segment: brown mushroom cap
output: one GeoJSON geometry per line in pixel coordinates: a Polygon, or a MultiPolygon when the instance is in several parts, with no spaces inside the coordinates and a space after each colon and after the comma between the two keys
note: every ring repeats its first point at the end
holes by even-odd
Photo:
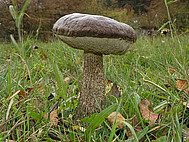
{"type": "Polygon", "coordinates": [[[122,23],[107,17],[96,15],[83,14],[77,13],[72,13],[74,14],[69,14],[62,17],[54,24],[53,31],[59,37],[66,43],[72,47],[75,48],[84,50],[87,52],[97,53],[104,54],[123,54],[127,51],[128,51],[132,44],[136,41],[137,37],[135,32],[132,27],[124,23],[122,23]]]}

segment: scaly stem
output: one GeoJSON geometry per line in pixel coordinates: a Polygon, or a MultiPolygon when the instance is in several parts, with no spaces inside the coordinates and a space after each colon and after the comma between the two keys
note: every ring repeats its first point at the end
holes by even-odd
{"type": "Polygon", "coordinates": [[[105,88],[104,75],[103,60],[103,56],[102,54],[84,53],[84,65],[82,82],[81,89],[81,95],[79,99],[80,107],[82,111],[85,114],[89,116],[90,116],[94,113],[96,113],[100,111],[100,109],[96,100],[96,99],[98,100],[99,104],[100,104],[102,109],[104,108],[105,98],[105,88]],[[95,100],[95,96],[96,98],[95,100]]]}

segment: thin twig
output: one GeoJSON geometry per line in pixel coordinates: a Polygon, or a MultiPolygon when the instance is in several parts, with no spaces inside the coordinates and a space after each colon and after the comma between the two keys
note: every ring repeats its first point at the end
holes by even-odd
{"type": "Polygon", "coordinates": [[[50,110],[50,114],[58,104],[59,102],[59,100],[57,100],[50,110]]]}

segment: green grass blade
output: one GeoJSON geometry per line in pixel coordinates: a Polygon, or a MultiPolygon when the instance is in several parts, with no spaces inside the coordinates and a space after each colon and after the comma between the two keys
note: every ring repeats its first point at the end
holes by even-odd
{"type": "Polygon", "coordinates": [[[17,43],[12,34],[11,33],[10,37],[12,41],[12,42],[15,46],[18,51],[19,51],[19,47],[17,43]]]}
{"type": "Polygon", "coordinates": [[[59,90],[60,95],[65,101],[67,98],[66,96],[67,92],[67,86],[69,85],[64,83],[64,78],[61,71],[60,70],[58,66],[54,60],[52,56],[53,55],[48,56],[50,57],[52,67],[53,67],[54,72],[57,83],[59,90]]]}
{"type": "Polygon", "coordinates": [[[132,125],[127,122],[123,121],[119,121],[125,123],[126,126],[129,127],[129,128],[131,131],[135,140],[135,142],[139,142],[139,141],[133,127],[132,126],[132,125]]]}
{"type": "Polygon", "coordinates": [[[29,5],[31,1],[32,0],[26,0],[26,1],[20,13],[21,14],[23,14],[29,5]]]}
{"type": "Polygon", "coordinates": [[[117,125],[121,122],[119,121],[115,123],[112,128],[109,139],[108,138],[108,142],[112,142],[114,134],[115,134],[116,129],[117,125]]]}
{"type": "Polygon", "coordinates": [[[89,138],[90,134],[93,134],[94,130],[101,124],[102,124],[106,117],[114,111],[115,111],[115,110],[117,106],[117,104],[114,105],[112,105],[105,109],[95,116],[93,120],[92,120],[90,124],[86,130],[84,134],[85,134],[85,140],[88,141],[89,141],[90,137],[89,138]]]}
{"type": "Polygon", "coordinates": [[[167,142],[166,136],[163,136],[155,140],[150,141],[152,142],[167,142]]]}
{"type": "Polygon", "coordinates": [[[113,138],[113,136],[115,133],[115,131],[116,127],[118,124],[116,121],[117,116],[120,109],[121,103],[122,103],[122,99],[121,99],[117,109],[116,111],[116,115],[115,116],[113,125],[111,132],[110,137],[108,141],[111,142],[113,138]],[[114,125],[116,125],[115,127],[114,125]]]}
{"type": "Polygon", "coordinates": [[[171,21],[168,21],[162,25],[158,30],[157,32],[159,32],[167,26],[170,22],[171,21]]]}
{"type": "Polygon", "coordinates": [[[13,5],[10,5],[9,7],[9,11],[11,14],[11,15],[16,22],[17,16],[17,12],[15,10],[13,5]]]}
{"type": "Polygon", "coordinates": [[[179,0],[173,0],[175,1],[171,1],[167,2],[167,5],[177,2],[179,0]]]}

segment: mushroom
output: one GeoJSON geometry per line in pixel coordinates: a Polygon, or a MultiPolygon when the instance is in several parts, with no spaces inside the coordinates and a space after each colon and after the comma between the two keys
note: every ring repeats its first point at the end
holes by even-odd
{"type": "Polygon", "coordinates": [[[106,55],[112,54],[117,55],[121,55],[126,53],[130,48],[136,40],[137,38],[136,34],[132,27],[124,23],[119,22],[110,18],[98,15],[92,15],[86,14],[75,13],[69,14],[64,16],[57,20],[53,27],[53,32],[65,43],[71,47],[77,49],[84,50],[83,58],[84,62],[83,74],[81,86],[79,102],[82,112],[86,115],[90,116],[94,113],[96,113],[100,111],[97,101],[97,99],[103,110],[105,103],[105,84],[104,77],[103,58],[103,54],[106,55]]]}

